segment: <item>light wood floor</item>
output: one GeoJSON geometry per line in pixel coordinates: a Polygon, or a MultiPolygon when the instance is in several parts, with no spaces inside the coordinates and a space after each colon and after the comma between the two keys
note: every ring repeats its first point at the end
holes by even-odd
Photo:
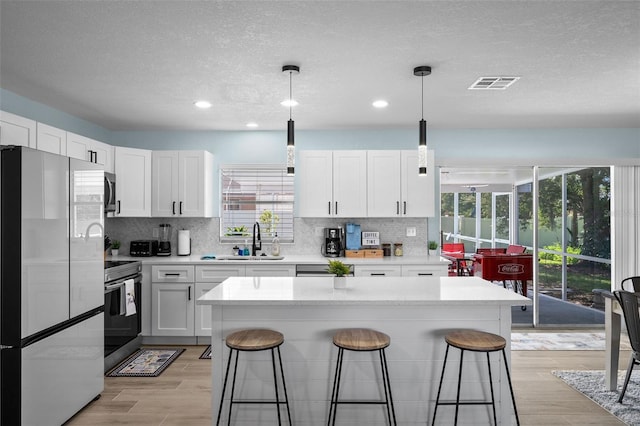
{"type": "MultiPolygon", "coordinates": [[[[138,425],[184,426],[211,425],[210,376],[210,362],[198,359],[206,346],[186,346],[187,350],[166,370],[157,378],[105,378],[105,389],[100,399],[92,403],[70,420],[66,425],[138,425]]],[[[584,425],[619,426],[625,424],[551,374],[553,370],[571,369],[600,370],[604,368],[604,351],[512,351],[513,382],[522,426],[584,425]]],[[[622,351],[620,355],[621,363],[625,368],[630,352],[622,351]]]]}

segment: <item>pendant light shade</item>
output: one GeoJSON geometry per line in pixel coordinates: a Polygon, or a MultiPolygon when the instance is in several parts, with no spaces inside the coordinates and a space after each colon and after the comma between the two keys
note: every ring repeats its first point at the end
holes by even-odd
{"type": "Polygon", "coordinates": [[[295,125],[291,115],[291,110],[293,105],[292,90],[292,75],[295,71],[296,75],[300,70],[299,66],[293,65],[284,65],[281,71],[289,73],[290,87],[288,103],[290,116],[288,121],[287,130],[287,174],[291,176],[295,175],[295,125]]]}
{"type": "Polygon", "coordinates": [[[421,99],[422,113],[421,119],[419,122],[419,134],[418,157],[418,171],[419,175],[427,175],[427,129],[426,122],[424,119],[424,76],[431,74],[431,66],[420,66],[415,68],[414,69],[414,75],[421,77],[422,94],[421,99]]]}

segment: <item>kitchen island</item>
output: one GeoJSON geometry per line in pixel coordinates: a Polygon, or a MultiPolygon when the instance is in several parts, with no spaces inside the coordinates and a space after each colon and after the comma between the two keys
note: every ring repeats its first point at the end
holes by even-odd
{"type": "MultiPolygon", "coordinates": [[[[477,277],[348,277],[346,286],[335,288],[333,277],[231,277],[198,299],[196,304],[212,306],[212,423],[215,424],[228,352],[223,340],[227,334],[242,328],[271,328],[284,333],[285,341],[281,348],[294,425],[319,425],[326,424],[337,351],[332,342],[332,336],[339,328],[368,327],[381,331],[391,336],[391,344],[387,351],[392,391],[399,424],[408,425],[430,423],[446,346],[444,336],[450,329],[471,328],[499,334],[510,342],[512,305],[530,305],[530,300],[477,277]]],[[[371,353],[346,353],[340,398],[353,399],[379,399],[379,360],[371,353]]],[[[261,352],[251,356],[251,362],[241,356],[236,391],[244,399],[272,399],[274,395],[270,356],[261,352]]],[[[465,354],[462,399],[484,399],[489,397],[488,377],[485,354],[465,354]]],[[[387,424],[383,406],[349,405],[339,407],[337,422],[344,424],[387,424]]],[[[512,409],[504,368],[497,356],[492,356],[493,378],[501,424],[512,424],[512,409]]],[[[272,405],[243,405],[233,412],[235,425],[277,424],[275,410],[272,405]]],[[[487,423],[490,416],[490,406],[465,406],[460,409],[459,424],[487,423]]],[[[443,399],[455,399],[458,352],[452,349],[443,387],[443,399]]],[[[452,424],[454,407],[443,407],[438,411],[438,424],[452,424]]],[[[223,418],[229,408],[225,402],[223,418]]]]}

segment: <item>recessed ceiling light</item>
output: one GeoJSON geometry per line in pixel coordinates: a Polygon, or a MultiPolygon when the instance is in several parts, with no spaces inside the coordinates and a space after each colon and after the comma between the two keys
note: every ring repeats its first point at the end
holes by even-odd
{"type": "Polygon", "coordinates": [[[213,105],[208,101],[204,100],[200,100],[195,102],[194,101],[194,105],[199,108],[204,109],[210,108],[213,105]]]}
{"type": "Polygon", "coordinates": [[[258,124],[254,122],[250,122],[246,124],[246,127],[253,128],[259,127],[258,126],[258,124]]]}
{"type": "Polygon", "coordinates": [[[293,107],[298,105],[298,102],[293,99],[287,99],[281,102],[281,104],[282,106],[287,107],[293,107]]]}
{"type": "Polygon", "coordinates": [[[520,79],[520,77],[481,77],[473,83],[468,89],[471,90],[504,90],[520,79]]]}
{"type": "Polygon", "coordinates": [[[372,103],[372,105],[376,108],[384,108],[388,106],[388,102],[385,100],[377,100],[372,103]]]}

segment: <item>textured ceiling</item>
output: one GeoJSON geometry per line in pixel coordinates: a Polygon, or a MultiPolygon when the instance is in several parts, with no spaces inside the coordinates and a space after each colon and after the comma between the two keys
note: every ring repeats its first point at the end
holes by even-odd
{"type": "Polygon", "coordinates": [[[424,115],[431,128],[640,127],[640,2],[636,1],[393,1],[291,1],[0,1],[0,87],[114,130],[226,130],[245,129],[246,122],[256,121],[262,129],[284,129],[289,111],[279,103],[288,96],[289,78],[280,69],[286,63],[301,65],[301,74],[293,76],[293,96],[301,104],[292,110],[297,129],[412,127],[420,118],[420,79],[411,72],[418,65],[432,65],[433,73],[424,79],[424,115]],[[481,76],[518,76],[522,78],[506,91],[466,90],[481,76]],[[192,104],[197,99],[208,99],[214,104],[210,110],[196,110],[192,104]],[[390,103],[385,110],[375,110],[370,103],[381,97],[390,103]]]}

